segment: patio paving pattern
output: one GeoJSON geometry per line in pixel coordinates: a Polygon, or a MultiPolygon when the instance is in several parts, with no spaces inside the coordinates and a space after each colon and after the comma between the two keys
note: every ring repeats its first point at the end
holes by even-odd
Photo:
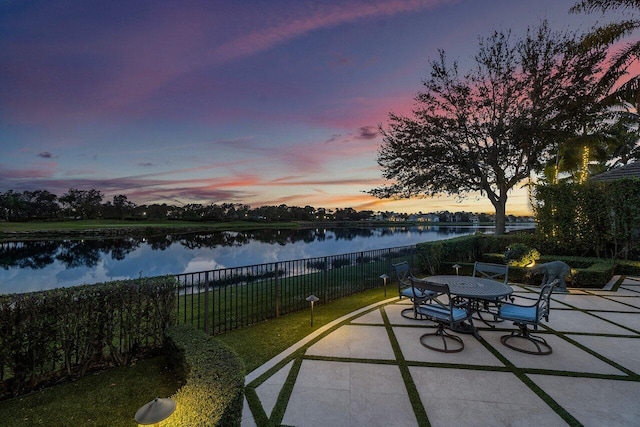
{"type": "MultiPolygon", "coordinates": [[[[552,346],[553,353],[546,356],[534,356],[509,349],[500,343],[500,337],[515,328],[508,322],[497,323],[495,329],[475,320],[482,340],[460,333],[466,347],[459,353],[442,353],[429,350],[420,344],[419,337],[434,326],[431,321],[408,319],[400,316],[400,310],[409,307],[406,301],[393,298],[350,314],[318,330],[246,377],[246,393],[242,427],[269,425],[350,427],[355,426],[560,426],[573,425],[596,426],[640,426],[640,278],[626,278],[616,291],[590,290],[572,290],[567,294],[553,294],[550,317],[538,331],[552,346]]],[[[515,295],[535,295],[540,289],[533,287],[514,286],[515,295]]]]}

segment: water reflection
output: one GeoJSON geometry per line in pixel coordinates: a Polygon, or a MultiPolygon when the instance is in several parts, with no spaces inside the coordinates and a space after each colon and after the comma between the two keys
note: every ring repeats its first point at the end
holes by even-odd
{"type": "Polygon", "coordinates": [[[218,232],[181,235],[156,235],[141,237],[89,240],[39,241],[0,243],[0,293],[23,292],[111,280],[199,271],[314,257],[408,245],[428,241],[439,240],[492,229],[473,227],[417,226],[413,227],[383,227],[279,230],[273,229],[236,232],[218,232]]]}

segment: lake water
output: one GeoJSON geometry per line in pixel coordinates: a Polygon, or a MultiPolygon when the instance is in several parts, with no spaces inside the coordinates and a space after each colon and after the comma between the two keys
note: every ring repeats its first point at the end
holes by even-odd
{"type": "MultiPolygon", "coordinates": [[[[115,280],[194,272],[264,263],[308,258],[411,245],[418,243],[447,239],[479,232],[493,232],[493,227],[409,226],[393,227],[340,228],[330,229],[263,230],[243,232],[220,232],[183,235],[163,235],[154,237],[67,241],[12,242],[0,244],[0,293],[18,293],[115,280]]],[[[508,230],[531,228],[533,224],[520,224],[506,228],[508,230]]]]}

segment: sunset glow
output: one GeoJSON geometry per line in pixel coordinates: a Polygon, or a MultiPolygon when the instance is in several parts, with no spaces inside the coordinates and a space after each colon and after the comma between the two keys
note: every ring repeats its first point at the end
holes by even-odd
{"type": "MultiPolygon", "coordinates": [[[[588,30],[596,21],[609,22],[616,15],[568,15],[574,0],[460,0],[240,1],[137,2],[37,1],[0,3],[0,192],[44,189],[60,195],[70,188],[101,190],[107,200],[121,193],[137,204],[244,203],[253,207],[270,204],[408,212],[456,211],[493,212],[489,201],[473,194],[465,201],[444,197],[403,200],[378,200],[363,192],[384,183],[375,158],[381,138],[377,126],[386,124],[389,112],[409,113],[428,70],[428,62],[442,48],[464,68],[477,49],[477,38],[497,29],[511,28],[517,36],[546,17],[554,29],[588,30]]],[[[525,189],[511,193],[507,213],[522,215],[530,213],[525,189]]]]}

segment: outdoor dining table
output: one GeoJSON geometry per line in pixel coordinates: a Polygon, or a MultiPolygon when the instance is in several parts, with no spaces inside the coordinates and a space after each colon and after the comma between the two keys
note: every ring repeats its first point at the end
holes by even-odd
{"type": "MultiPolygon", "coordinates": [[[[439,284],[448,284],[451,295],[460,298],[466,299],[470,301],[469,309],[473,311],[478,311],[483,306],[490,302],[497,302],[513,293],[513,289],[505,283],[481,277],[450,275],[438,275],[424,278],[427,281],[439,284]]],[[[477,329],[468,325],[457,332],[471,333],[478,338],[477,329]]],[[[488,324],[481,316],[480,318],[483,322],[488,324]]]]}
{"type": "Polygon", "coordinates": [[[480,277],[451,275],[437,275],[424,278],[430,282],[441,284],[448,284],[450,293],[460,297],[475,300],[494,301],[499,300],[511,294],[514,290],[508,285],[498,281],[480,277]]]}

